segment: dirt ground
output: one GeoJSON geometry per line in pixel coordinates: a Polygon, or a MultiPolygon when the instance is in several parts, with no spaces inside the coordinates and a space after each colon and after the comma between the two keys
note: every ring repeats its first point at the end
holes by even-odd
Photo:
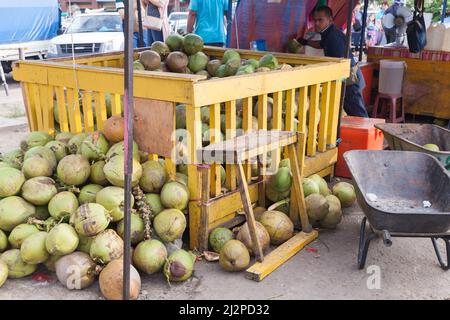
{"type": "MultiPolygon", "coordinates": [[[[450,274],[439,267],[430,239],[393,238],[393,246],[387,249],[379,239],[372,242],[365,270],[358,270],[356,264],[359,235],[359,227],[363,214],[357,204],[345,210],[343,222],[334,231],[321,231],[318,239],[275,271],[260,283],[246,279],[244,273],[229,273],[222,271],[217,263],[200,262],[196,264],[194,276],[184,283],[169,285],[161,274],[142,277],[142,289],[139,299],[223,299],[227,300],[266,299],[450,299],[450,274]],[[379,282],[372,280],[379,274],[379,282]]],[[[102,299],[97,282],[88,289],[81,291],[69,291],[58,282],[55,275],[42,271],[50,277],[48,281],[39,281],[28,278],[16,280],[7,280],[0,290],[0,299],[102,299]]],[[[0,153],[15,148],[26,133],[27,128],[0,129],[0,153]]],[[[441,243],[441,250],[445,249],[441,243]]]]}

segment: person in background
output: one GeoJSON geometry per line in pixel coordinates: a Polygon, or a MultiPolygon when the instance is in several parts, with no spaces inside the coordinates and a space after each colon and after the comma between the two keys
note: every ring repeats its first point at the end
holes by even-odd
{"type": "MultiPolygon", "coordinates": [[[[384,15],[391,14],[396,15],[397,11],[398,8],[405,5],[405,0],[395,0],[393,5],[391,7],[387,8],[384,15]]],[[[396,37],[395,28],[391,28],[391,29],[384,28],[385,33],[387,42],[388,44],[396,41],[396,37]]]]}
{"type": "Polygon", "coordinates": [[[378,44],[378,34],[379,34],[376,22],[376,15],[374,14],[370,14],[367,24],[367,45],[370,46],[374,46],[378,44]]]}
{"type": "MultiPolygon", "coordinates": [[[[304,38],[297,39],[303,45],[307,45],[317,49],[323,49],[325,56],[332,57],[341,58],[345,57],[346,51],[346,40],[345,36],[333,22],[333,14],[331,9],[327,6],[324,6],[317,8],[313,15],[315,30],[321,34],[321,41],[308,40],[304,38]]],[[[349,57],[351,61],[352,77],[354,83],[349,82],[346,87],[346,91],[344,99],[344,109],[347,114],[351,116],[368,117],[367,111],[365,107],[362,95],[362,91],[364,80],[361,71],[357,67],[355,61],[350,51],[349,57]]]]}
{"type": "Polygon", "coordinates": [[[351,31],[352,29],[352,42],[357,51],[359,49],[361,39],[362,25],[362,18],[363,18],[361,10],[361,4],[357,3],[353,11],[352,26],[351,31]]]}
{"type": "Polygon", "coordinates": [[[376,21],[381,21],[381,20],[385,14],[386,11],[389,7],[389,1],[386,1],[386,0],[382,2],[381,7],[376,16],[376,21]]]}
{"type": "Polygon", "coordinates": [[[228,7],[228,0],[190,0],[187,28],[187,32],[192,33],[193,32],[203,38],[205,45],[223,47],[226,41],[225,31],[227,22],[227,18],[226,18],[228,7]]]}
{"type": "Polygon", "coordinates": [[[156,41],[164,41],[169,34],[168,13],[168,8],[169,0],[143,0],[146,7],[146,11],[148,16],[156,17],[157,18],[161,18],[163,21],[161,30],[148,30],[148,44],[150,47],[152,43],[156,41]]]}
{"type": "MultiPolygon", "coordinates": [[[[138,48],[139,46],[139,30],[138,19],[137,0],[134,0],[134,6],[135,18],[133,37],[133,44],[134,48],[138,48]]],[[[124,22],[125,16],[125,10],[124,1],[122,0],[116,0],[116,9],[120,16],[122,20],[122,25],[124,33],[125,31],[125,26],[124,22]]],[[[143,47],[147,46],[147,30],[143,28],[143,47]]],[[[146,14],[145,13],[145,9],[143,5],[143,1],[139,1],[141,8],[142,15],[146,14]]]]}

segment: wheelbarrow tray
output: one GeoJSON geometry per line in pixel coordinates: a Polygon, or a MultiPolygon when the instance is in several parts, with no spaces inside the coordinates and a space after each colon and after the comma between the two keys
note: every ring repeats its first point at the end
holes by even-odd
{"type": "Polygon", "coordinates": [[[386,230],[392,233],[438,234],[447,232],[450,228],[450,173],[433,157],[427,154],[418,152],[353,150],[345,153],[344,157],[354,180],[356,193],[358,201],[373,228],[377,230],[386,230]],[[422,201],[427,201],[431,202],[431,207],[425,208],[422,201]],[[367,194],[374,194],[376,197],[375,201],[370,201],[374,198],[367,194]]]}
{"type": "Polygon", "coordinates": [[[377,124],[374,126],[383,132],[385,138],[389,145],[390,149],[394,150],[411,151],[423,152],[431,155],[435,157],[443,164],[446,169],[450,170],[450,130],[441,127],[436,125],[428,124],[392,124],[377,124]],[[422,147],[426,144],[436,144],[441,151],[433,151],[422,147]]]}

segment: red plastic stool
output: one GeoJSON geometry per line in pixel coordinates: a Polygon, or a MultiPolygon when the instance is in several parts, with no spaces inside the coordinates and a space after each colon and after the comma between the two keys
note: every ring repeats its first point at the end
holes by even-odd
{"type": "Polygon", "coordinates": [[[405,121],[404,103],[403,94],[386,94],[378,93],[377,97],[376,97],[372,112],[372,118],[384,118],[390,123],[399,123],[405,121]],[[397,117],[397,100],[401,100],[399,105],[401,109],[400,112],[400,116],[397,117]],[[381,113],[378,113],[378,109],[381,102],[381,113]],[[389,105],[389,112],[387,112],[387,108],[389,105]]]}

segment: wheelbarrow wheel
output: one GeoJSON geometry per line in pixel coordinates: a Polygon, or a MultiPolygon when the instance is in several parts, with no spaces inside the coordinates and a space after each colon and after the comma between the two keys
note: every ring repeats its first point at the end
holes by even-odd
{"type": "Polygon", "coordinates": [[[446,237],[440,238],[444,241],[446,249],[447,260],[446,264],[443,260],[437,244],[437,241],[439,238],[432,237],[431,239],[437,258],[440,265],[442,269],[446,271],[450,269],[450,237],[446,237]]]}

